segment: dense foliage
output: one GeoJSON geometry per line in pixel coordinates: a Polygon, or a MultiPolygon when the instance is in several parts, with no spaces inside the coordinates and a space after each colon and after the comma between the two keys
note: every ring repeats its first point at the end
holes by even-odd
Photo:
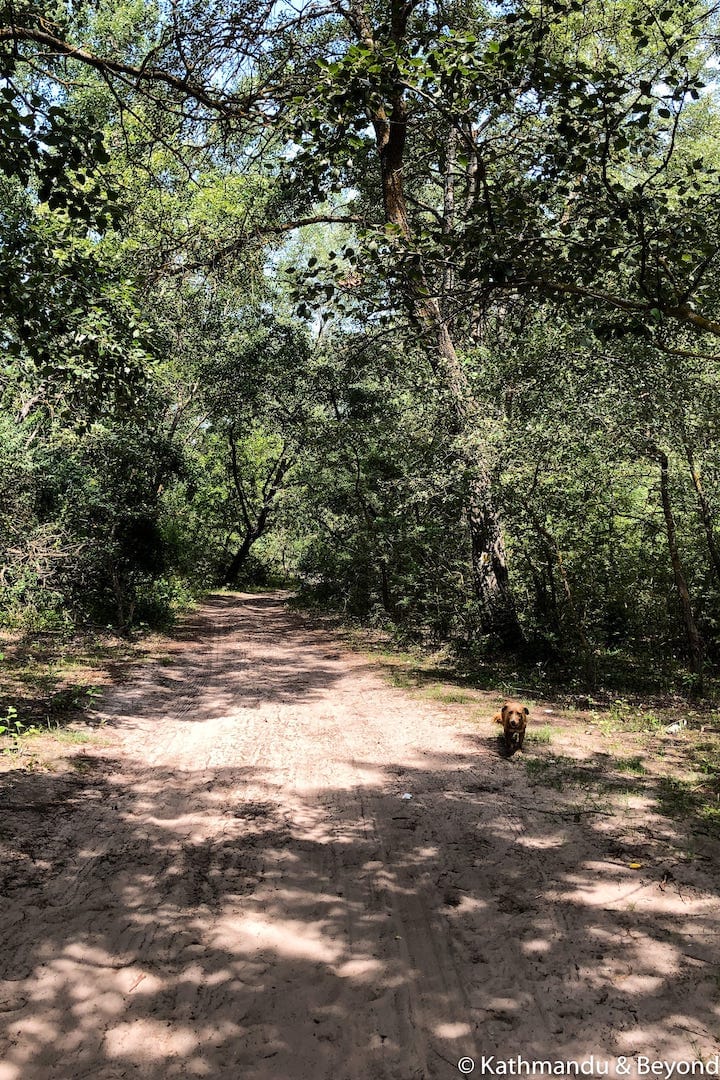
{"type": "Polygon", "coordinates": [[[609,677],[653,683],[687,669],[696,690],[720,649],[720,453],[717,442],[720,301],[717,285],[720,110],[715,89],[717,18],[709,4],[581,0],[496,5],[357,0],[258,10],[238,0],[222,7],[188,0],[165,8],[146,3],[6,7],[0,20],[0,298],[3,308],[0,402],[0,601],[5,624],[24,626],[109,622],[124,631],[167,614],[194,591],[224,584],[293,581],[307,597],[429,643],[449,642],[469,655],[504,649],[590,683],[609,677]]]}

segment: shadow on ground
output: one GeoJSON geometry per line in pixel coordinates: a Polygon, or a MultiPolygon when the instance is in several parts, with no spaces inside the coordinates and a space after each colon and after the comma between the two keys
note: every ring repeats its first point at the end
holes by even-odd
{"type": "MultiPolygon", "coordinates": [[[[435,1080],[458,1077],[457,1059],[482,1053],[543,1060],[641,1053],[664,1059],[710,1055],[720,1039],[720,945],[718,941],[718,879],[712,851],[685,826],[664,821],[662,837],[643,834],[643,825],[584,810],[546,791],[541,799],[516,759],[504,761],[493,739],[469,741],[465,752],[437,757],[429,747],[423,768],[403,761],[351,760],[357,783],[291,792],[259,762],[173,770],[92,753],[78,755],[62,776],[17,770],[4,774],[0,805],[3,943],[0,947],[1,1080],[113,1080],[139,1076],[146,1080],[435,1080]]],[[[261,671],[248,670],[247,645],[267,632],[248,625],[237,642],[237,602],[221,597],[212,601],[213,640],[228,637],[230,652],[218,667],[204,614],[185,630],[183,668],[160,688],[139,682],[119,690],[120,715],[154,692],[158,715],[205,720],[242,694],[245,708],[256,702],[312,701],[340,678],[336,664],[317,655],[308,671],[297,619],[274,608],[261,671]],[[210,705],[194,690],[211,685],[210,705]]],[[[263,597],[246,601],[262,612],[263,597]]]]}
{"type": "Polygon", "coordinates": [[[448,771],[417,771],[392,762],[355,811],[355,792],[325,791],[323,804],[345,809],[339,821],[314,801],[289,812],[277,787],[269,784],[264,799],[245,802],[237,794],[244,781],[263,786],[262,770],[220,772],[213,780],[184,778],[192,811],[225,817],[229,833],[208,841],[184,836],[181,819],[167,819],[164,792],[177,778],[158,769],[149,788],[146,774],[118,789],[111,759],[94,768],[90,757],[73,775],[53,781],[26,773],[9,774],[0,806],[4,937],[1,1002],[7,1044],[0,1076],[21,1078],[142,1076],[151,1080],[179,1077],[320,1077],[365,1075],[403,1077],[403,1060],[412,1060],[402,1027],[403,999],[418,1000],[417,1019],[438,1055],[417,1066],[433,1077],[457,1075],[447,1053],[447,1031],[458,1024],[457,1054],[483,1051],[554,1059],[577,1052],[669,1051],[683,1028],[706,1040],[719,1032],[717,910],[694,909],[690,923],[665,905],[669,893],[707,888],[707,872],[692,861],[647,868],[640,881],[630,866],[639,850],[605,831],[602,820],[536,815],[492,809],[503,797],[502,786],[477,775],[471,755],[448,771]],[[466,1031],[453,999],[432,976],[414,938],[427,934],[452,941],[476,976],[465,984],[474,1030],[466,1031]],[[415,795],[410,806],[384,794],[400,772],[415,795]],[[77,818],[94,823],[92,850],[76,851],[77,818]],[[576,864],[573,834],[580,830],[594,860],[576,864]],[[438,848],[436,821],[452,822],[452,841],[438,848]],[[367,832],[370,809],[379,828],[367,832]]]}

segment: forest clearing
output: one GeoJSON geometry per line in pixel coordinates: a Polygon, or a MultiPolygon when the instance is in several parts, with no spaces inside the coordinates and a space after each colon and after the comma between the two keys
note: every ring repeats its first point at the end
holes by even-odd
{"type": "MultiPolygon", "coordinates": [[[[352,651],[335,635],[290,612],[283,594],[214,595],[161,644],[162,652],[104,695],[85,743],[27,741],[16,761],[5,757],[1,776],[3,939],[0,958],[1,1080],[216,1077],[220,1080],[377,1080],[454,1077],[461,1058],[508,1058],[610,1061],[639,1054],[663,1061],[707,1061],[717,1054],[720,1010],[719,841],[686,805],[673,815],[661,778],[686,774],[692,757],[688,733],[621,734],[584,714],[536,702],[525,751],[506,759],[491,718],[498,695],[431,684],[425,697],[388,682],[377,659],[352,651]]],[[[720,748],[717,727],[693,738],[720,748]]]]}

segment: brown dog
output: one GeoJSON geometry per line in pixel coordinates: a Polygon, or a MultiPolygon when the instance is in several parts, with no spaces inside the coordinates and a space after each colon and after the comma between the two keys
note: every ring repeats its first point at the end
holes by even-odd
{"type": "Polygon", "coordinates": [[[506,750],[509,756],[516,750],[522,749],[529,713],[528,708],[515,701],[508,701],[503,704],[501,711],[494,717],[494,721],[503,725],[504,737],[506,750]]]}

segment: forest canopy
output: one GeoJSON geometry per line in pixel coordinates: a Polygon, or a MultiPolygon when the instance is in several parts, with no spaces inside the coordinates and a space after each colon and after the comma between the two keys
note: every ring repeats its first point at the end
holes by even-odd
{"type": "Polygon", "coordinates": [[[258,4],[250,1],[6,4],[0,18],[0,339],[0,612],[4,625],[24,629],[113,623],[122,633],[161,619],[196,592],[223,585],[291,583],[305,599],[392,630],[406,640],[451,647],[466,656],[508,654],[589,684],[609,678],[700,689],[720,650],[720,451],[716,434],[720,405],[718,12],[713,4],[587,0],[497,3],[334,0],[258,4]]]}

